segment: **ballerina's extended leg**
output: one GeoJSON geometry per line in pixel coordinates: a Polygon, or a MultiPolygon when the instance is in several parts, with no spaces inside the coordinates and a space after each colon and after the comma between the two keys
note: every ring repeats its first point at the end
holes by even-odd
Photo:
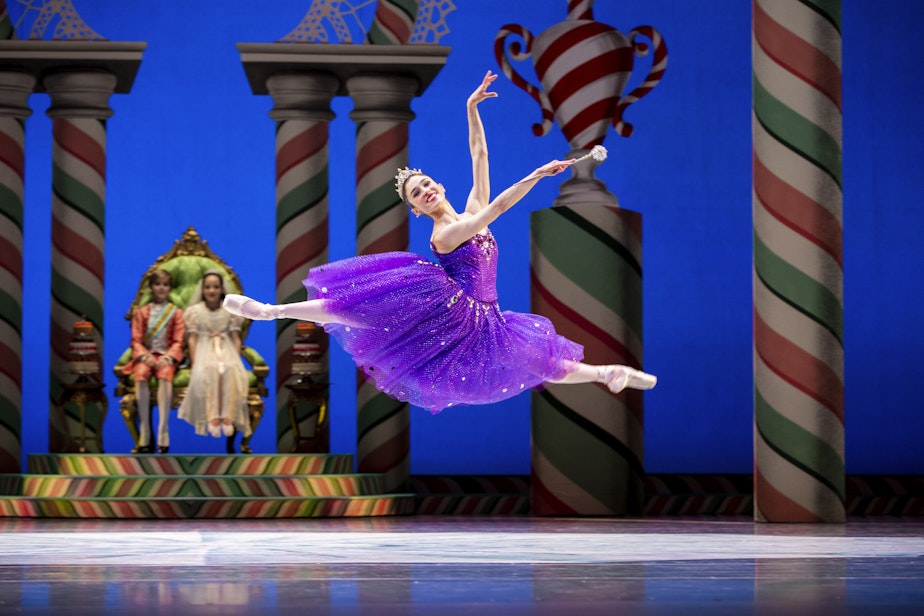
{"type": "Polygon", "coordinates": [[[279,310],[277,306],[262,303],[245,296],[234,294],[227,294],[223,301],[223,305],[224,309],[232,314],[253,320],[273,320],[279,318],[285,318],[279,314],[279,310]]]}
{"type": "Polygon", "coordinates": [[[223,301],[223,308],[232,314],[253,320],[269,320],[290,318],[318,323],[329,323],[338,321],[325,310],[323,301],[318,299],[281,305],[265,304],[242,295],[228,294],[223,301]]]}
{"type": "Polygon", "coordinates": [[[569,365],[569,372],[561,379],[549,381],[556,384],[574,384],[596,382],[604,384],[613,394],[618,393],[627,388],[645,390],[653,388],[657,383],[657,378],[653,375],[622,365],[592,365],[581,363],[569,365]]]}
{"type": "Polygon", "coordinates": [[[602,376],[601,380],[608,388],[613,393],[618,393],[627,388],[643,390],[652,389],[657,383],[657,377],[651,374],[622,365],[610,365],[606,366],[602,366],[602,376]]]}

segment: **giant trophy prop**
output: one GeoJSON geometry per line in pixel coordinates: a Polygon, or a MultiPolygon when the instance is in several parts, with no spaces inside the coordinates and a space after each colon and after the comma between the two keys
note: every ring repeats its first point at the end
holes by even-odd
{"type": "MultiPolygon", "coordinates": [[[[641,244],[641,214],[621,208],[617,199],[593,173],[605,156],[586,156],[601,145],[611,123],[619,134],[628,138],[634,128],[622,119],[627,107],[650,92],[659,82],[666,67],[667,51],[659,33],[650,26],[636,27],[627,35],[592,18],[592,0],[569,0],[567,18],[536,36],[519,24],[502,26],[495,39],[495,55],[503,73],[541,105],[541,121],[532,127],[536,137],[547,134],[555,120],[573,150],[566,156],[583,159],[572,166],[573,176],[563,183],[552,207],[534,212],[531,218],[531,311],[551,318],[560,333],[585,345],[585,361],[596,364],[619,363],[642,368],[641,244]],[[644,81],[627,95],[622,95],[633,69],[634,56],[647,56],[650,46],[637,37],[648,37],[653,48],[652,65],[644,81]],[[517,62],[531,58],[542,88],[534,86],[515,71],[504,50],[517,62]],[[523,40],[508,42],[513,34],[523,40]]],[[[641,513],[643,503],[643,393],[629,389],[614,396],[598,383],[575,386],[550,386],[533,394],[531,508],[537,515],[617,515],[641,513]]]]}

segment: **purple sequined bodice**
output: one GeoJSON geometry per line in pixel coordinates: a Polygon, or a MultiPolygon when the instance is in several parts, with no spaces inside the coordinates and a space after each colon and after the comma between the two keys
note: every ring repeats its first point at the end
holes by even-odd
{"type": "Polygon", "coordinates": [[[360,256],[313,268],[304,282],[310,298],[324,299],[325,309],[339,321],[323,325],[378,388],[392,397],[436,412],[459,404],[486,404],[508,398],[544,382],[564,377],[583,356],[583,347],[556,334],[550,320],[538,315],[500,310],[497,303],[496,277],[498,248],[491,232],[474,236],[446,255],[434,251],[438,264],[410,252],[393,252],[360,256]]]}
{"type": "Polygon", "coordinates": [[[448,276],[459,284],[463,293],[481,302],[494,302],[498,299],[496,285],[498,246],[489,230],[486,234],[479,234],[464,243],[448,254],[441,254],[431,246],[436,257],[448,276]]]}

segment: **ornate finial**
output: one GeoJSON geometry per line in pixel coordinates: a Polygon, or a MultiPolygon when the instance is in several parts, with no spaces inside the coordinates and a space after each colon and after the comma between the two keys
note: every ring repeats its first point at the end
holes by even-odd
{"type": "MultiPolygon", "coordinates": [[[[405,30],[402,42],[416,44],[438,44],[440,38],[449,33],[446,16],[456,8],[452,0],[390,0],[382,2],[375,0],[311,0],[308,11],[296,28],[278,41],[286,43],[350,43],[366,39],[370,10],[374,7],[375,15],[379,17],[368,30],[383,30],[376,22],[389,23],[389,30],[397,22],[403,22],[416,12],[416,21],[401,27],[405,30]],[[381,19],[387,15],[388,19],[381,19]]],[[[366,41],[375,43],[394,42],[380,39],[383,33],[379,32],[374,40],[366,41]]]]}
{"type": "Polygon", "coordinates": [[[68,40],[97,41],[106,39],[94,31],[79,15],[73,5],[74,0],[19,0],[19,4],[23,5],[21,14],[15,26],[22,32],[29,30],[29,40],[40,40],[47,39],[49,34],[53,40],[68,40]],[[28,27],[30,20],[32,25],[28,27]]]}
{"type": "Polygon", "coordinates": [[[589,152],[579,158],[575,160],[575,163],[591,158],[598,162],[602,162],[606,159],[608,154],[607,150],[604,146],[600,145],[595,145],[589,152]]]}
{"type": "Polygon", "coordinates": [[[404,194],[404,183],[411,177],[417,175],[424,175],[420,169],[413,169],[406,167],[403,169],[397,169],[398,173],[395,177],[396,181],[395,188],[398,195],[401,199],[406,201],[406,198],[404,194]]]}

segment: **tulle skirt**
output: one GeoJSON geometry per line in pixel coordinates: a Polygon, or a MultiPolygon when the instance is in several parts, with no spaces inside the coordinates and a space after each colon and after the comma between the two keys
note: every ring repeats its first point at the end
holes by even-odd
{"type": "Polygon", "coordinates": [[[325,299],[325,309],[345,323],[325,324],[324,328],[346,350],[377,388],[393,397],[436,413],[449,406],[496,403],[550,380],[560,379],[571,370],[570,363],[582,361],[584,347],[557,334],[550,320],[539,315],[501,311],[496,301],[482,301],[468,295],[440,266],[410,252],[392,252],[355,257],[311,269],[304,283],[310,299],[325,299]]]}

